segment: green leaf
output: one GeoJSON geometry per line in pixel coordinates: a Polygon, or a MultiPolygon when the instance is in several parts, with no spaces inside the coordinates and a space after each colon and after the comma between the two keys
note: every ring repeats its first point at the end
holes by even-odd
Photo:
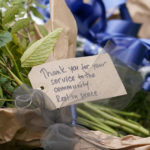
{"type": "Polygon", "coordinates": [[[30,9],[34,16],[35,16],[43,20],[44,20],[44,17],[40,14],[36,8],[31,6],[30,9]]]}
{"type": "Polygon", "coordinates": [[[37,40],[32,40],[27,46],[27,50],[30,46],[31,48],[31,44],[32,46],[36,41],[37,40]]]}
{"type": "Polygon", "coordinates": [[[24,37],[21,42],[22,49],[25,50],[27,46],[27,41],[24,37]]]}
{"type": "Polygon", "coordinates": [[[7,1],[3,0],[0,0],[0,8],[7,8],[5,9],[9,8],[7,1]]]}
{"type": "Polygon", "coordinates": [[[11,41],[12,41],[12,37],[10,33],[7,31],[0,31],[0,48],[4,46],[11,41]]]}
{"type": "Polygon", "coordinates": [[[6,10],[3,20],[3,24],[6,24],[10,22],[14,21],[15,17],[15,16],[19,11],[19,7],[17,6],[13,6],[15,7],[10,7],[6,10]]]}
{"type": "Polygon", "coordinates": [[[39,30],[42,35],[45,36],[49,33],[48,32],[44,26],[42,25],[38,25],[39,30]]]}
{"type": "Polygon", "coordinates": [[[12,29],[12,33],[15,33],[24,28],[29,24],[30,20],[29,18],[26,18],[19,20],[13,25],[12,29]]]}
{"type": "Polygon", "coordinates": [[[5,84],[8,80],[6,77],[0,77],[0,84],[1,86],[5,84]]]}
{"type": "Polygon", "coordinates": [[[9,82],[5,84],[5,86],[7,90],[9,93],[13,93],[14,89],[14,88],[11,84],[11,82],[9,82]]]}
{"type": "Polygon", "coordinates": [[[26,50],[21,59],[22,66],[25,67],[31,67],[42,64],[43,63],[47,60],[51,51],[53,50],[57,40],[59,36],[62,31],[62,28],[59,28],[54,31],[50,33],[46,36],[43,38],[39,40],[33,44],[26,50]]]}

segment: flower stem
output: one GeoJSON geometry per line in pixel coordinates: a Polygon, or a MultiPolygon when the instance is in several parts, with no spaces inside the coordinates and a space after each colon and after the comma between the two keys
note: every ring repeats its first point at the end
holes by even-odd
{"type": "Polygon", "coordinates": [[[25,81],[24,80],[20,72],[15,60],[14,57],[11,52],[8,48],[7,45],[5,47],[8,54],[13,63],[17,74],[21,81],[25,81]]]}
{"type": "Polygon", "coordinates": [[[100,126],[100,125],[93,122],[80,117],[78,117],[77,121],[78,123],[87,127],[94,130],[102,131],[103,133],[110,134],[115,134],[111,132],[106,130],[100,126]]]}
{"type": "Polygon", "coordinates": [[[105,106],[96,105],[100,110],[105,111],[112,113],[115,113],[119,115],[130,117],[140,118],[141,116],[140,115],[133,112],[127,112],[118,110],[111,108],[103,107],[105,106]]]}
{"type": "Polygon", "coordinates": [[[22,84],[23,86],[23,82],[10,70],[2,61],[0,61],[0,65],[2,65],[5,69],[6,67],[6,69],[16,82],[17,84],[21,86],[22,84]]]}
{"type": "Polygon", "coordinates": [[[103,128],[103,130],[105,130],[114,134],[115,135],[119,134],[115,131],[115,130],[110,127],[99,121],[91,115],[84,111],[79,108],[77,108],[77,112],[82,116],[86,117],[88,119],[98,124],[99,127],[103,128]]]}
{"type": "Polygon", "coordinates": [[[127,127],[135,130],[142,133],[147,136],[149,135],[149,131],[141,126],[136,125],[131,123],[119,118],[117,118],[106,113],[98,109],[95,109],[98,107],[94,106],[94,104],[85,103],[84,106],[89,109],[98,114],[104,118],[115,122],[127,127]]]}

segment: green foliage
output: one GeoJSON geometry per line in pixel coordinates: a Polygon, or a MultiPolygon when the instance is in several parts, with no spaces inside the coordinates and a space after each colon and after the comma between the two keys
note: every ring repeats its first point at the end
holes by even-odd
{"type": "Polygon", "coordinates": [[[141,91],[137,93],[129,104],[124,110],[130,112],[131,112],[131,111],[139,114],[143,117],[142,118],[141,120],[140,118],[135,120],[135,121],[139,122],[143,125],[148,128],[150,128],[150,93],[145,91],[141,91]]]}
{"type": "Polygon", "coordinates": [[[11,22],[15,20],[15,16],[19,11],[19,6],[17,5],[13,7],[10,7],[7,9],[3,18],[3,24],[6,24],[11,22]]]}
{"type": "MultiPolygon", "coordinates": [[[[32,18],[33,15],[41,19],[43,19],[42,15],[36,10],[35,6],[41,7],[45,7],[37,3],[37,0],[29,0],[31,1],[23,0],[1,0],[0,5],[0,107],[3,106],[7,107],[12,107],[12,97],[14,90],[17,86],[22,84],[24,83],[30,85],[29,79],[27,78],[28,74],[32,67],[26,68],[21,67],[21,63],[20,59],[24,51],[28,48],[34,43],[36,42],[34,38],[34,40],[32,40],[32,36],[34,36],[35,30],[34,22],[32,18]],[[27,16],[26,18],[24,17],[27,16]]],[[[39,30],[43,36],[45,36],[49,33],[41,26],[40,25],[39,30]]]]}
{"type": "Polygon", "coordinates": [[[42,64],[43,63],[47,60],[50,53],[54,48],[54,47],[59,36],[62,30],[62,28],[59,28],[57,29],[53,32],[49,33],[48,35],[41,39],[36,42],[29,47],[25,52],[21,58],[21,62],[23,67],[30,67],[42,64]]]}
{"type": "Polygon", "coordinates": [[[7,31],[0,31],[0,48],[4,46],[12,40],[12,38],[11,33],[10,33],[7,31]]]}
{"type": "Polygon", "coordinates": [[[0,77],[0,84],[1,86],[5,84],[8,80],[8,79],[4,77],[0,77]]]}
{"type": "Polygon", "coordinates": [[[29,25],[30,19],[29,18],[26,18],[22,19],[16,22],[13,26],[11,31],[13,32],[11,33],[15,33],[24,28],[27,27],[28,23],[29,25]]]}

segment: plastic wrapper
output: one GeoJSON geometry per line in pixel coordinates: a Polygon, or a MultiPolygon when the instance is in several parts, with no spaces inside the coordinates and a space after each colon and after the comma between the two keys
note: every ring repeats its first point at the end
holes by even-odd
{"type": "MultiPolygon", "coordinates": [[[[110,107],[112,107],[118,109],[122,109],[126,107],[130,102],[136,93],[141,90],[143,82],[143,78],[141,74],[141,72],[137,71],[138,68],[135,62],[134,61],[125,63],[117,58],[116,57],[116,52],[118,56],[118,51],[122,50],[123,51],[121,46],[115,45],[113,41],[112,42],[111,40],[107,42],[104,48],[105,49],[99,48],[99,54],[104,53],[108,53],[110,56],[120,77],[123,84],[127,92],[127,95],[120,96],[107,99],[95,101],[94,103],[99,103],[97,104],[104,105],[110,107]],[[126,64],[128,63],[129,65],[127,66],[126,64]]],[[[84,40],[83,39],[79,39],[79,40],[81,43],[81,47],[82,49],[82,44],[84,44],[84,40]]],[[[71,93],[76,93],[81,92],[78,90],[76,90],[71,93]]],[[[98,63],[100,60],[98,57],[95,62],[96,63],[98,63]]],[[[89,68],[88,72],[92,71],[89,68]]],[[[115,87],[116,89],[116,90],[120,87],[115,87]]],[[[128,44],[128,41],[126,41],[127,43],[125,44],[128,44]]]]}
{"type": "MultiPolygon", "coordinates": [[[[98,131],[93,131],[87,130],[81,127],[75,128],[71,127],[72,117],[70,107],[66,107],[58,110],[53,110],[53,104],[49,97],[48,97],[43,93],[39,90],[34,90],[24,86],[20,87],[15,91],[14,96],[16,98],[16,102],[17,110],[9,109],[5,110],[1,109],[0,111],[1,117],[0,124],[0,131],[6,131],[0,134],[0,149],[4,149],[4,144],[9,150],[11,146],[12,150],[14,145],[19,143],[24,147],[28,146],[33,147],[42,147],[46,150],[81,150],[88,149],[86,150],[109,149],[120,149],[145,150],[150,147],[150,138],[142,138],[134,136],[127,136],[123,138],[119,138],[102,133],[98,131]],[[14,144],[9,145],[10,141],[14,144]]],[[[110,99],[97,101],[96,103],[107,105],[112,105],[120,109],[126,106],[129,102],[133,96],[140,88],[142,81],[140,74],[132,70],[119,61],[120,60],[113,59],[114,63],[128,93],[128,95],[110,99]]],[[[56,59],[66,58],[74,56],[76,41],[75,43],[76,34],[67,34],[76,26],[72,26],[69,24],[65,24],[64,27],[68,26],[63,35],[59,40],[63,37],[67,44],[62,43],[58,46],[64,45],[61,55],[57,56],[56,59]],[[71,40],[69,40],[71,36],[75,36],[71,40]],[[68,54],[68,52],[73,54],[68,54]],[[65,52],[66,46],[67,48],[65,52]],[[71,48],[73,49],[71,52],[71,48]]],[[[64,19],[58,15],[59,17],[55,17],[56,21],[57,27],[62,27],[62,23],[64,19]]],[[[56,4],[61,2],[58,0],[52,0],[56,4]]],[[[52,21],[51,26],[52,27],[54,25],[52,21]]],[[[55,56],[59,53],[56,51],[55,56]]],[[[62,13],[65,14],[66,10],[62,13]]],[[[77,90],[72,92],[78,92],[77,90]]],[[[65,2],[61,0],[63,3],[65,2]]]]}
{"type": "Polygon", "coordinates": [[[115,57],[115,53],[118,49],[122,49],[118,46],[115,46],[112,41],[108,41],[104,49],[105,49],[105,51],[109,53],[117,71],[124,85],[127,92],[127,95],[125,95],[108,99],[102,100],[104,101],[99,101],[100,104],[112,107],[119,109],[122,109],[127,106],[135,94],[142,88],[143,80],[141,73],[133,69],[133,68],[137,68],[137,66],[134,62],[128,66],[123,63],[122,61],[115,57]]]}
{"type": "MultiPolygon", "coordinates": [[[[20,121],[21,120],[22,120],[21,114],[22,110],[23,112],[27,110],[32,110],[37,112],[37,114],[41,115],[45,123],[45,126],[48,128],[44,133],[41,140],[42,146],[45,150],[63,150],[61,149],[73,150],[75,146],[75,144],[79,142],[78,141],[75,136],[75,132],[72,127],[71,129],[72,118],[71,107],[63,107],[63,104],[61,109],[55,110],[54,105],[51,99],[45,94],[41,91],[36,89],[31,89],[25,86],[21,87],[20,87],[15,91],[14,96],[16,100],[16,105],[18,109],[18,111],[17,115],[20,121]]],[[[140,89],[140,85],[142,84],[142,78],[138,72],[134,71],[127,66],[122,63],[121,61],[116,59],[113,55],[113,53],[110,53],[111,56],[120,77],[126,89],[128,94],[125,96],[121,96],[108,99],[100,100],[94,102],[94,103],[98,103],[101,105],[112,106],[112,105],[116,108],[121,109],[127,105],[130,101],[136,92],[140,89]]],[[[85,137],[80,134],[80,137],[84,138],[89,141],[93,143],[91,144],[96,144],[95,138],[90,135],[90,136],[85,137]]],[[[106,48],[105,48],[108,53],[108,49],[113,49],[114,52],[119,47],[112,47],[110,43],[106,48]]],[[[106,142],[109,139],[113,140],[113,136],[108,136],[108,134],[105,138],[106,142]]],[[[81,92],[81,88],[80,90],[73,90],[71,94],[75,94],[76,93],[81,92]]],[[[53,1],[52,3],[55,9],[58,2],[59,1],[53,1]]],[[[29,122],[25,122],[23,121],[26,127],[30,126],[29,122]]],[[[96,63],[98,63],[100,59],[99,60],[99,56],[96,60],[96,63]]],[[[120,87],[113,86],[116,88],[116,92],[120,87]]],[[[87,72],[91,72],[91,68],[90,67],[87,72]]],[[[106,146],[102,145],[100,145],[104,148],[106,146]]],[[[69,103],[70,105],[73,103],[69,103]]],[[[60,44],[59,47],[61,47],[60,44]]],[[[106,147],[107,148],[110,146],[106,147]]]]}
{"type": "MultiPolygon", "coordinates": [[[[0,109],[0,132],[1,130],[0,139],[0,149],[5,150],[12,150],[33,149],[39,148],[40,150],[42,146],[50,145],[49,144],[51,139],[46,137],[48,136],[50,137],[51,133],[51,128],[47,131],[43,120],[41,116],[37,115],[37,113],[33,111],[27,111],[23,112],[21,117],[29,123],[30,121],[30,127],[33,127],[31,128],[26,128],[16,117],[16,110],[14,109],[0,109]],[[41,141],[41,139],[42,135],[43,137],[41,141]]],[[[66,132],[69,131],[72,133],[71,136],[67,136],[67,138],[70,137],[69,143],[71,141],[74,148],[74,150],[104,150],[113,149],[118,150],[122,149],[131,150],[148,150],[150,147],[150,138],[143,138],[131,135],[121,138],[113,136],[108,135],[98,131],[93,131],[82,128],[84,127],[72,128],[72,131],[65,126],[66,132]],[[76,138],[74,135],[75,134],[76,138]],[[75,141],[75,146],[74,144],[75,141]]],[[[53,133],[55,132],[54,130],[53,133]]],[[[60,134],[62,133],[57,133],[60,134]]]]}
{"type": "MultiPolygon", "coordinates": [[[[62,107],[61,109],[55,110],[54,109],[54,104],[53,104],[51,99],[45,94],[39,90],[35,90],[27,88],[29,87],[24,86],[17,89],[14,94],[16,101],[16,105],[19,109],[18,110],[18,115],[20,114],[19,110],[23,111],[27,109],[32,110],[37,110],[37,113],[40,113],[44,120],[46,125],[48,128],[44,134],[42,139],[41,142],[45,150],[59,150],[64,149],[73,150],[76,143],[78,143],[78,140],[76,139],[74,130],[71,127],[72,118],[71,114],[70,107],[62,107]]],[[[111,106],[112,105],[117,108],[121,109],[127,105],[130,101],[134,95],[140,88],[140,86],[142,82],[142,78],[140,74],[139,73],[132,70],[128,67],[126,66],[120,61],[114,58],[113,57],[113,61],[122,80],[128,93],[127,95],[108,99],[95,101],[94,103],[98,103],[101,105],[111,106]]],[[[91,141],[96,139],[89,139],[87,138],[91,138],[87,136],[87,137],[80,135],[83,138],[87,139],[86,138],[90,141],[95,144],[95,141],[91,141]]],[[[115,138],[112,136],[108,136],[108,134],[105,138],[106,142],[108,139],[115,138]]],[[[72,93],[74,94],[80,92],[81,92],[81,88],[80,90],[73,90],[72,93]]],[[[99,60],[99,56],[96,60],[97,64],[100,59],[99,60]]],[[[115,87],[117,92],[117,89],[120,87],[115,87]]],[[[28,128],[28,121],[26,125],[28,128]]],[[[89,73],[90,71],[91,67],[88,71],[89,73]]],[[[21,121],[21,116],[20,119],[21,121]]]]}

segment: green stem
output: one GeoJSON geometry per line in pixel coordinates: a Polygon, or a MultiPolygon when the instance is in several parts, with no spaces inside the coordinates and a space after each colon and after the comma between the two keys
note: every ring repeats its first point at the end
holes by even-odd
{"type": "Polygon", "coordinates": [[[106,112],[115,117],[123,119],[122,118],[122,117],[115,113],[110,109],[109,108],[97,105],[94,106],[98,106],[96,107],[102,111],[106,112]]]}
{"type": "Polygon", "coordinates": [[[8,78],[6,79],[13,81],[11,80],[14,80],[9,77],[1,73],[0,74],[0,75],[4,77],[4,78],[8,78]]]}
{"type": "Polygon", "coordinates": [[[10,99],[0,99],[0,101],[4,101],[13,102],[16,100],[10,99]]]}
{"type": "MultiPolygon", "coordinates": [[[[102,128],[100,125],[85,119],[78,117],[77,121],[79,125],[80,124],[83,125],[91,129],[103,132],[104,133],[113,135],[112,134],[114,135],[115,134],[102,128]]],[[[117,135],[118,135],[118,134],[117,133],[117,135]]]]}
{"type": "Polygon", "coordinates": [[[114,113],[125,116],[130,117],[140,118],[141,116],[140,115],[133,112],[129,112],[121,111],[115,109],[104,107],[105,106],[96,105],[100,110],[109,112],[112,113],[110,112],[114,113]]]}
{"type": "Polygon", "coordinates": [[[23,82],[11,71],[8,67],[7,69],[8,71],[17,83],[19,86],[23,85],[23,82]]]}
{"type": "Polygon", "coordinates": [[[3,97],[3,91],[1,86],[0,89],[0,97],[3,97]]]}
{"type": "Polygon", "coordinates": [[[89,109],[90,109],[96,113],[100,115],[104,118],[115,122],[120,124],[124,126],[126,126],[142,133],[147,136],[149,136],[149,131],[148,130],[144,128],[131,123],[119,118],[115,118],[115,117],[108,114],[98,109],[95,109],[98,107],[94,106],[94,104],[85,103],[84,105],[89,109]]]}
{"type": "MultiPolygon", "coordinates": [[[[130,134],[138,135],[139,136],[138,132],[134,131],[134,130],[125,126],[124,126],[112,121],[106,120],[99,118],[98,117],[99,120],[107,125],[111,126],[112,127],[121,129],[121,130],[126,132],[130,134]]],[[[140,135],[141,135],[141,134],[140,133],[140,135]]]]}
{"type": "Polygon", "coordinates": [[[4,67],[6,67],[4,63],[0,60],[0,64],[4,67]]]}
{"type": "Polygon", "coordinates": [[[5,46],[7,52],[14,65],[16,72],[19,78],[23,81],[24,81],[22,76],[17,65],[15,60],[14,57],[11,52],[8,48],[9,47],[5,46]]]}
{"type": "Polygon", "coordinates": [[[22,85],[23,83],[10,69],[1,61],[0,60],[0,65],[1,65],[5,68],[6,68],[9,73],[14,79],[18,85],[22,85]]]}
{"type": "Polygon", "coordinates": [[[127,121],[134,124],[138,126],[140,126],[142,125],[137,122],[130,119],[127,119],[127,121]]]}
{"type": "Polygon", "coordinates": [[[100,118],[97,118],[98,120],[112,127],[119,128],[120,126],[118,123],[108,120],[100,118]]]}
{"type": "Polygon", "coordinates": [[[80,115],[85,117],[90,120],[96,123],[101,126],[101,128],[105,129],[105,130],[110,132],[116,135],[117,135],[117,132],[113,129],[103,123],[99,121],[91,115],[84,111],[79,108],[77,108],[78,115],[79,113],[80,115]]]}

